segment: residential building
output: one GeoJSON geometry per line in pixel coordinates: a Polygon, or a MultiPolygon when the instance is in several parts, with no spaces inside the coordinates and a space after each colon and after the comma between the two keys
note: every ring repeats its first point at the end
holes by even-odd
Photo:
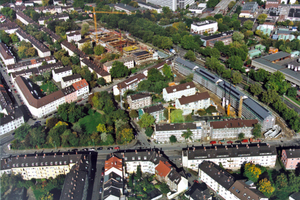
{"type": "Polygon", "coordinates": [[[62,78],[61,81],[61,87],[64,88],[69,86],[72,85],[72,84],[77,82],[81,80],[81,76],[78,74],[73,74],[75,75],[70,75],[62,78]]]}
{"type": "Polygon", "coordinates": [[[135,8],[129,5],[122,3],[119,3],[115,4],[110,4],[108,5],[114,8],[114,10],[121,11],[123,11],[127,13],[129,16],[132,12],[136,12],[138,9],[139,8],[135,8]]]}
{"type": "Polygon", "coordinates": [[[169,66],[173,63],[171,61],[167,60],[166,60],[162,62],[157,64],[157,65],[154,66],[148,69],[147,69],[144,71],[143,72],[145,76],[148,76],[148,71],[154,68],[156,69],[163,74],[163,71],[162,70],[165,64],[169,65],[169,66]]]}
{"type": "Polygon", "coordinates": [[[117,62],[121,62],[129,69],[134,68],[134,61],[133,57],[126,57],[122,58],[115,60],[107,62],[103,64],[103,68],[105,71],[110,72],[110,71],[112,67],[114,62],[119,61],[117,62]]]}
{"type": "Polygon", "coordinates": [[[45,25],[45,21],[48,21],[50,19],[54,20],[58,19],[59,20],[63,20],[65,21],[69,19],[69,15],[64,13],[62,14],[52,15],[41,17],[38,19],[38,23],[41,25],[45,25]]]}
{"type": "Polygon", "coordinates": [[[72,85],[67,87],[66,87],[62,89],[63,94],[64,92],[65,102],[67,103],[71,103],[77,100],[77,93],[74,87],[72,85]]]}
{"type": "Polygon", "coordinates": [[[48,56],[48,57],[33,59],[23,62],[19,62],[15,64],[5,66],[7,67],[7,72],[10,73],[25,70],[33,68],[41,67],[41,66],[44,61],[50,64],[56,63],[54,56],[48,56]]]}
{"type": "Polygon", "coordinates": [[[56,82],[61,82],[62,78],[65,77],[72,75],[72,68],[68,66],[66,67],[60,68],[52,70],[53,81],[54,80],[56,82]]]}
{"type": "Polygon", "coordinates": [[[300,149],[291,148],[289,149],[283,149],[282,152],[281,156],[281,160],[285,168],[285,169],[290,170],[295,170],[300,162],[300,149]]]}
{"type": "Polygon", "coordinates": [[[178,8],[182,9],[186,9],[186,6],[189,5],[193,4],[196,2],[193,0],[163,0],[164,1],[156,0],[146,0],[146,3],[150,3],[156,5],[158,5],[162,7],[169,7],[172,11],[176,11],[178,8]]]}
{"type": "Polygon", "coordinates": [[[67,33],[67,41],[70,42],[75,41],[76,42],[80,40],[81,40],[81,35],[80,31],[71,31],[67,33]]]}
{"type": "Polygon", "coordinates": [[[194,83],[193,82],[190,82],[186,83],[174,86],[171,86],[163,89],[163,97],[166,102],[170,101],[174,101],[177,99],[181,98],[182,96],[186,96],[195,95],[196,93],[196,88],[194,83]]]}
{"type": "Polygon", "coordinates": [[[266,2],[265,9],[274,8],[279,8],[277,7],[281,4],[281,0],[267,0],[266,2]]]}
{"type": "Polygon", "coordinates": [[[178,123],[172,124],[174,123],[168,124],[156,124],[154,128],[154,132],[150,139],[154,140],[155,142],[162,143],[169,143],[171,139],[169,139],[173,134],[177,139],[177,141],[185,141],[185,138],[181,135],[189,129],[192,133],[191,139],[192,141],[199,140],[202,138],[202,131],[201,126],[206,126],[205,122],[197,122],[195,123],[178,123]]]}
{"type": "Polygon", "coordinates": [[[5,22],[0,24],[0,30],[4,30],[7,34],[11,34],[16,32],[19,27],[16,23],[12,22],[11,22],[8,18],[5,22]]]}
{"type": "Polygon", "coordinates": [[[184,194],[186,198],[188,198],[190,200],[212,200],[212,195],[211,197],[210,192],[205,183],[194,183],[190,189],[184,194]]]}
{"type": "MultiPolygon", "coordinates": [[[[26,15],[21,11],[17,10],[16,13],[16,19],[20,20],[22,23],[26,25],[30,24],[34,24],[37,22],[34,22],[31,18],[26,15]]],[[[26,7],[26,4],[25,5],[26,7]]]]}
{"type": "Polygon", "coordinates": [[[257,2],[247,2],[243,5],[240,15],[239,13],[239,17],[252,18],[255,16],[257,10],[259,5],[258,4],[257,2]]]}
{"type": "Polygon", "coordinates": [[[5,116],[1,118],[0,123],[0,135],[8,133],[16,129],[21,126],[21,125],[25,123],[22,111],[19,109],[14,109],[14,110],[7,115],[8,114],[3,115],[5,116]]]}
{"type": "Polygon", "coordinates": [[[211,136],[210,134],[211,139],[221,139],[238,138],[239,133],[244,133],[244,137],[247,138],[252,138],[253,136],[252,131],[254,127],[255,124],[259,124],[257,119],[252,119],[247,120],[241,119],[230,119],[228,120],[220,121],[216,121],[210,122],[211,132],[211,136]]]}
{"type": "Polygon", "coordinates": [[[216,21],[208,20],[204,20],[206,21],[199,22],[195,22],[192,24],[191,25],[191,33],[199,34],[200,35],[207,34],[211,34],[215,33],[218,29],[218,23],[216,21]]]}
{"type": "Polygon", "coordinates": [[[165,109],[162,104],[158,104],[160,105],[156,105],[144,108],[143,111],[143,113],[147,113],[151,115],[155,118],[155,123],[157,123],[166,119],[164,116],[164,111],[165,109]]]}
{"type": "Polygon", "coordinates": [[[96,64],[96,63],[91,60],[89,60],[86,58],[82,60],[81,61],[81,67],[85,66],[89,67],[88,68],[91,72],[91,73],[95,72],[96,73],[98,78],[102,77],[103,78],[105,79],[106,83],[110,83],[111,81],[111,75],[101,67],[96,64]]]}
{"type": "Polygon", "coordinates": [[[51,37],[53,42],[59,41],[61,38],[61,37],[49,29],[45,27],[42,27],[41,30],[42,31],[46,33],[51,37]]]}
{"type": "Polygon", "coordinates": [[[214,47],[215,42],[220,41],[221,41],[225,44],[223,45],[228,45],[232,43],[232,36],[234,31],[228,31],[226,32],[225,32],[218,34],[207,36],[201,37],[200,39],[204,42],[203,45],[203,46],[208,47],[206,46],[214,47]]]}
{"type": "Polygon", "coordinates": [[[61,47],[67,51],[70,57],[71,56],[75,56],[75,55],[79,56],[80,60],[85,59],[83,58],[88,58],[88,56],[83,52],[77,48],[72,44],[64,40],[64,41],[61,42],[61,47]]]}
{"type": "Polygon", "coordinates": [[[104,174],[105,176],[108,175],[113,172],[120,176],[121,177],[123,177],[123,164],[122,159],[119,158],[115,156],[113,156],[111,157],[105,161],[104,171],[105,169],[104,174]]]}
{"type": "Polygon", "coordinates": [[[263,166],[272,168],[275,167],[277,154],[276,152],[276,148],[264,143],[258,143],[260,144],[234,145],[224,145],[210,146],[192,147],[184,148],[182,152],[182,162],[183,166],[191,169],[197,171],[199,166],[202,162],[207,161],[213,162],[217,164],[221,163],[223,167],[227,169],[238,170],[244,163],[249,162],[263,166]]]}
{"type": "Polygon", "coordinates": [[[202,14],[203,12],[206,8],[206,3],[199,3],[199,5],[196,4],[198,3],[191,5],[190,5],[188,9],[190,11],[193,13],[198,14],[202,14]]]}
{"type": "Polygon", "coordinates": [[[46,57],[51,56],[51,53],[49,49],[42,43],[32,36],[28,34],[24,31],[22,29],[18,29],[16,32],[16,34],[19,38],[21,42],[22,41],[30,42],[35,49],[37,50],[39,57],[46,57]]]}
{"type": "Polygon", "coordinates": [[[81,50],[83,49],[81,48],[83,48],[85,44],[89,44],[91,48],[92,46],[93,48],[92,41],[90,38],[83,38],[85,39],[80,39],[82,40],[77,41],[78,49],[81,50]]]}
{"type": "Polygon", "coordinates": [[[149,9],[150,10],[154,10],[158,13],[162,13],[162,7],[148,3],[143,2],[141,1],[137,1],[138,5],[143,8],[149,9]]]}
{"type": "Polygon", "coordinates": [[[7,90],[5,89],[4,85],[0,84],[0,113],[7,114],[5,115],[11,114],[14,110],[13,102],[12,101],[9,95],[7,90]]]}
{"type": "Polygon", "coordinates": [[[248,183],[244,180],[236,180],[229,190],[233,195],[234,193],[235,198],[232,199],[234,200],[247,199],[268,200],[268,198],[262,193],[255,188],[255,185],[254,187],[247,184],[248,183]]]}
{"type": "Polygon", "coordinates": [[[140,73],[138,74],[133,76],[114,86],[113,87],[113,94],[116,95],[122,95],[128,90],[136,90],[139,82],[146,80],[146,76],[142,73],[140,73]]]}
{"type": "Polygon", "coordinates": [[[127,102],[129,105],[130,109],[132,109],[134,110],[148,106],[150,106],[152,103],[152,98],[150,94],[148,93],[138,93],[133,95],[127,96],[127,102]]]}
{"type": "Polygon", "coordinates": [[[300,198],[300,192],[295,192],[297,193],[294,193],[289,196],[289,200],[299,200],[300,198]]]}
{"type": "Polygon", "coordinates": [[[88,95],[89,91],[89,85],[85,79],[83,79],[81,80],[76,82],[71,85],[75,88],[77,95],[77,97],[81,97],[81,95],[88,95]]]}
{"type": "Polygon", "coordinates": [[[203,92],[205,93],[197,93],[193,95],[189,96],[183,96],[180,98],[175,100],[175,107],[184,111],[183,113],[184,115],[192,113],[192,110],[196,111],[200,109],[205,109],[209,107],[211,105],[210,100],[210,96],[208,92],[203,92]]]}
{"type": "Polygon", "coordinates": [[[16,62],[16,60],[14,56],[8,47],[4,43],[0,42],[0,56],[2,60],[6,66],[8,65],[15,64],[16,62]]]}
{"type": "Polygon", "coordinates": [[[173,68],[180,73],[186,76],[192,74],[193,74],[193,81],[194,81],[203,86],[218,96],[222,101],[222,106],[224,107],[230,103],[231,106],[237,110],[238,110],[240,105],[239,101],[243,98],[242,111],[242,116],[248,119],[258,119],[262,126],[262,132],[272,128],[275,124],[275,117],[270,111],[248,96],[229,83],[220,78],[220,77],[213,74],[203,67],[197,66],[193,63],[189,62],[178,57],[178,58],[174,59],[173,64],[174,62],[173,68]]]}

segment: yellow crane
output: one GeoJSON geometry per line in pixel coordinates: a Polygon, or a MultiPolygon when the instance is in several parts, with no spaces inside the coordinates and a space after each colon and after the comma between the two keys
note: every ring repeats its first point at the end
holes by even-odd
{"type": "MultiPolygon", "coordinates": [[[[110,11],[95,11],[95,7],[93,7],[93,12],[92,10],[94,21],[95,30],[96,42],[98,42],[97,26],[97,24],[96,13],[111,14],[127,14],[126,12],[122,12],[110,11]]],[[[85,11],[86,13],[90,13],[92,11],[85,11]]]]}

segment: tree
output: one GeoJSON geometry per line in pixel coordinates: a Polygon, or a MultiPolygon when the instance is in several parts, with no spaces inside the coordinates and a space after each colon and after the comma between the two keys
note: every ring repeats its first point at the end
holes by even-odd
{"type": "Polygon", "coordinates": [[[262,173],[261,169],[259,167],[252,163],[246,163],[244,166],[244,173],[243,175],[254,182],[258,182],[257,181],[259,177],[262,173]]]}
{"type": "Polygon", "coordinates": [[[123,144],[125,142],[127,143],[132,141],[134,138],[133,130],[130,128],[123,128],[122,130],[117,132],[117,141],[119,144],[123,144]]]}
{"type": "Polygon", "coordinates": [[[177,142],[177,140],[176,136],[172,135],[169,137],[170,142],[173,143],[177,142]]]}
{"type": "Polygon", "coordinates": [[[238,137],[240,140],[244,139],[245,135],[244,133],[239,133],[238,137]]]}
{"type": "Polygon", "coordinates": [[[151,137],[154,131],[152,127],[147,127],[145,131],[145,134],[149,137],[151,137]]]}
{"type": "Polygon", "coordinates": [[[173,110],[171,113],[171,117],[170,115],[171,119],[171,123],[180,123],[184,122],[184,118],[182,114],[183,112],[182,110],[176,109],[177,110],[173,110]]]}
{"type": "Polygon", "coordinates": [[[101,123],[96,127],[97,129],[97,131],[103,133],[103,132],[107,132],[107,130],[105,124],[101,124],[101,123]]]}
{"type": "Polygon", "coordinates": [[[244,34],[240,32],[234,32],[232,38],[233,41],[241,42],[244,38],[244,34]]]}
{"type": "Polygon", "coordinates": [[[243,65],[243,63],[242,59],[238,56],[231,56],[227,61],[229,65],[230,68],[237,70],[241,70],[243,65]]]}
{"type": "Polygon", "coordinates": [[[148,75],[148,80],[152,82],[157,82],[166,80],[165,79],[163,75],[162,75],[158,69],[154,68],[153,68],[149,70],[148,75]]]}
{"type": "Polygon", "coordinates": [[[297,95],[297,88],[296,87],[292,87],[288,89],[287,92],[287,96],[292,97],[294,97],[294,99],[297,95]]]}
{"type": "Polygon", "coordinates": [[[133,118],[137,118],[139,116],[137,111],[135,110],[131,110],[129,114],[130,117],[133,118]]]}
{"type": "Polygon", "coordinates": [[[57,118],[53,117],[52,118],[48,118],[46,121],[46,127],[49,129],[51,129],[57,124],[58,120],[57,118]]]}
{"type": "Polygon", "coordinates": [[[256,96],[262,93],[263,89],[262,91],[262,87],[259,83],[255,83],[250,85],[250,90],[253,94],[254,95],[256,96]]]}
{"type": "Polygon", "coordinates": [[[267,91],[262,93],[262,96],[261,101],[267,104],[268,105],[271,103],[275,102],[276,99],[278,99],[278,95],[276,91],[274,90],[269,90],[267,91]]]}
{"type": "Polygon", "coordinates": [[[49,1],[51,0],[42,0],[42,5],[44,6],[48,6],[49,5],[49,1]]]}
{"type": "Polygon", "coordinates": [[[261,137],[261,124],[257,123],[258,124],[255,124],[253,128],[252,133],[255,138],[257,138],[261,137]]]}
{"type": "Polygon", "coordinates": [[[104,53],[105,52],[105,48],[103,46],[99,45],[98,45],[94,47],[94,52],[96,55],[100,55],[104,53]]]}
{"type": "Polygon", "coordinates": [[[15,43],[19,42],[19,39],[15,33],[9,35],[10,37],[12,42],[15,43]]]}
{"type": "Polygon", "coordinates": [[[81,34],[82,36],[89,32],[89,24],[85,23],[83,23],[81,29],[81,34]]]}
{"type": "Polygon", "coordinates": [[[191,61],[195,61],[196,59],[196,57],[193,51],[189,50],[184,56],[184,58],[185,58],[191,61]]]}
{"type": "Polygon", "coordinates": [[[151,115],[147,113],[144,113],[141,117],[138,123],[139,123],[139,125],[143,128],[145,128],[151,126],[153,123],[154,125],[155,119],[152,115],[151,115]]]}
{"type": "Polygon", "coordinates": [[[241,73],[236,71],[237,72],[234,72],[232,77],[232,81],[234,84],[238,84],[242,82],[243,78],[242,80],[242,76],[241,73]]]}
{"type": "Polygon", "coordinates": [[[107,141],[107,136],[108,136],[106,132],[102,132],[100,136],[102,141],[105,142],[107,141]]]}
{"type": "Polygon", "coordinates": [[[228,9],[231,10],[236,3],[234,2],[236,1],[231,1],[228,5],[228,9]]]}
{"type": "Polygon", "coordinates": [[[40,199],[41,200],[53,200],[53,194],[48,191],[45,193],[41,194],[40,199]]]}
{"type": "Polygon", "coordinates": [[[253,26],[253,21],[249,20],[248,20],[244,22],[243,27],[248,30],[252,30],[253,26]]]}
{"type": "Polygon", "coordinates": [[[103,77],[99,77],[101,78],[97,79],[97,84],[102,86],[106,85],[106,81],[103,77]]]}
{"type": "Polygon", "coordinates": [[[141,165],[138,165],[137,168],[136,176],[137,180],[140,180],[142,176],[141,167],[141,165]]]}
{"type": "Polygon", "coordinates": [[[272,185],[270,181],[266,178],[265,178],[261,180],[260,179],[258,186],[259,184],[259,188],[258,188],[260,192],[261,192],[268,197],[270,197],[275,190],[275,189],[272,185]]]}
{"type": "Polygon", "coordinates": [[[116,61],[115,62],[114,61],[111,69],[110,72],[112,78],[119,78],[127,76],[129,74],[129,70],[127,66],[125,66],[122,62],[116,61]]]}
{"type": "Polygon", "coordinates": [[[207,7],[210,8],[214,8],[219,2],[219,0],[208,0],[207,3],[207,7]]]}
{"type": "Polygon", "coordinates": [[[79,64],[80,60],[78,56],[71,56],[71,62],[75,65],[79,64]]]}
{"type": "Polygon", "coordinates": [[[172,80],[173,74],[170,66],[166,64],[165,63],[162,70],[164,75],[164,76],[170,80],[171,78],[172,80]]]}
{"type": "Polygon", "coordinates": [[[265,71],[267,70],[262,69],[258,69],[258,70],[257,72],[253,74],[255,80],[260,82],[264,82],[266,79],[269,73],[270,72],[265,71]]]}
{"type": "Polygon", "coordinates": [[[78,122],[74,124],[72,128],[74,131],[80,134],[83,132],[81,127],[79,123],[78,122]]]}
{"type": "Polygon", "coordinates": [[[15,130],[15,134],[14,136],[17,140],[21,141],[25,139],[25,138],[29,132],[31,128],[29,124],[25,123],[23,124],[15,130]]]}
{"type": "Polygon", "coordinates": [[[70,58],[66,56],[62,56],[61,61],[64,66],[67,66],[71,64],[70,59],[70,58]]]}
{"type": "Polygon", "coordinates": [[[264,23],[267,17],[267,14],[260,14],[257,19],[258,19],[259,23],[262,24],[264,23]]]}
{"type": "Polygon", "coordinates": [[[193,134],[191,130],[188,128],[186,132],[185,130],[181,136],[185,138],[185,140],[190,139],[192,139],[193,134]]]}

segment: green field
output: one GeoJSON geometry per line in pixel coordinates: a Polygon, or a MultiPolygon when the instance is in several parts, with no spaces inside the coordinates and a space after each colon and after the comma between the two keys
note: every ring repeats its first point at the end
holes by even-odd
{"type": "Polygon", "coordinates": [[[106,123],[102,121],[101,114],[97,112],[93,113],[95,114],[89,115],[88,115],[78,121],[83,130],[88,134],[92,134],[92,133],[97,131],[97,129],[96,127],[101,123],[105,124],[106,123]]]}
{"type": "Polygon", "coordinates": [[[41,86],[40,87],[42,91],[42,92],[46,92],[47,94],[48,95],[56,91],[58,91],[58,87],[53,83],[50,81],[46,83],[45,83],[41,86]]]}

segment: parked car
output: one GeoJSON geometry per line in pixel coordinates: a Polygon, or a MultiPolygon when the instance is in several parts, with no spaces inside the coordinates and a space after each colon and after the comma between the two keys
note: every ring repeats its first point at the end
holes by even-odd
{"type": "Polygon", "coordinates": [[[101,178],[101,184],[103,182],[103,178],[101,178]]]}
{"type": "Polygon", "coordinates": [[[84,148],[84,149],[81,150],[83,151],[88,151],[88,148],[84,148]]]}
{"type": "Polygon", "coordinates": [[[186,174],[188,175],[186,176],[191,177],[191,174],[189,173],[186,174]]]}
{"type": "Polygon", "coordinates": [[[78,149],[72,149],[72,151],[78,151],[78,149]]]}
{"type": "Polygon", "coordinates": [[[117,147],[113,148],[117,150],[121,148],[118,146],[117,147]]]}
{"type": "Polygon", "coordinates": [[[199,183],[199,181],[198,180],[194,180],[195,183],[199,183]]]}
{"type": "Polygon", "coordinates": [[[103,171],[101,175],[102,175],[103,177],[104,173],[103,171]]]}
{"type": "Polygon", "coordinates": [[[108,147],[107,150],[113,150],[113,147],[108,147]]]}
{"type": "Polygon", "coordinates": [[[99,193],[101,194],[103,190],[103,188],[101,186],[99,193]]]}
{"type": "Polygon", "coordinates": [[[98,147],[97,150],[103,150],[103,147],[98,147]]]}

